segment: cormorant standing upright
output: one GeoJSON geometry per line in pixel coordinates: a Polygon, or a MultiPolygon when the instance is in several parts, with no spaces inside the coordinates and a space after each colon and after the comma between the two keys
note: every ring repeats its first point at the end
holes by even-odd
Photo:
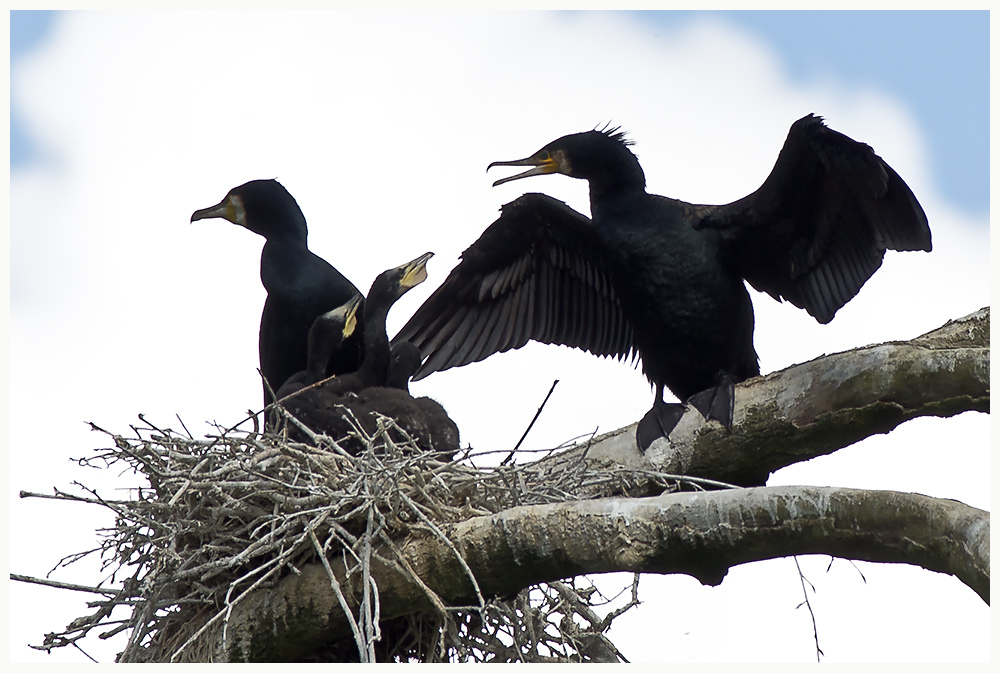
{"type": "Polygon", "coordinates": [[[731,428],[734,384],[760,373],[753,342],[754,311],[744,283],[808,311],[821,323],[829,322],[880,266],[885,250],[932,250],[926,215],[907,185],[871,148],[825,126],[821,119],[810,114],[793,124],[772,172],[757,191],[728,205],[698,205],[647,193],[642,168],[619,129],[585,132],[561,137],[524,160],[491,163],[495,166],[532,166],[528,171],[496,181],[494,185],[534,175],[558,173],[589,181],[592,220],[547,196],[528,193],[503,207],[501,216],[462,256],[462,261],[394,338],[416,344],[426,359],[413,380],[523,345],[530,339],[578,347],[596,354],[624,358],[636,350],[655,392],[654,405],[637,427],[637,442],[643,451],[658,437],[668,435],[684,412],[684,405],[663,402],[663,388],[731,428]]]}
{"type": "MultiPolygon", "coordinates": [[[[193,213],[191,221],[212,218],[222,218],[264,237],[265,242],[261,255],[260,276],[267,293],[260,324],[259,339],[260,370],[264,378],[264,405],[272,403],[271,390],[277,391],[292,374],[306,369],[308,333],[316,318],[360,295],[356,287],[331,265],[308,249],[306,220],[292,195],[275,180],[255,180],[233,188],[219,204],[193,213]]],[[[331,357],[326,367],[327,376],[355,371],[362,361],[362,330],[358,329],[331,357]]]]}

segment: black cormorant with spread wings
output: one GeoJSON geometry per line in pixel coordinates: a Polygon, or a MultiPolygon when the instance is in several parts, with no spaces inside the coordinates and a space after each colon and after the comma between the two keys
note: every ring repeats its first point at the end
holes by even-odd
{"type": "Polygon", "coordinates": [[[655,391],[654,406],[640,422],[636,438],[642,450],[674,429],[685,406],[663,402],[663,388],[730,428],[733,414],[733,384],[760,374],[753,343],[754,313],[744,280],[758,290],[808,311],[821,323],[829,322],[880,266],[885,250],[931,250],[931,235],[924,212],[906,183],[869,147],[827,127],[819,117],[809,115],[795,122],[769,176],[755,192],[727,205],[696,205],[646,192],[644,173],[623,134],[616,129],[565,135],[524,160],[491,163],[495,166],[530,166],[530,170],[494,183],[556,172],[589,181],[592,220],[544,194],[526,194],[503,207],[501,216],[462,256],[461,262],[393,339],[415,343],[425,359],[413,380],[523,345],[529,340],[572,346],[597,354],[623,358],[636,351],[655,391]]]}
{"type": "MultiPolygon", "coordinates": [[[[221,217],[264,237],[265,241],[261,255],[260,276],[267,293],[261,317],[259,336],[259,353],[260,369],[264,379],[264,405],[272,401],[271,391],[280,388],[292,375],[306,369],[308,332],[317,317],[342,305],[360,294],[356,287],[331,265],[308,249],[306,220],[292,195],[276,180],[255,180],[233,188],[219,204],[194,212],[190,221],[221,217]]],[[[327,376],[356,371],[362,360],[362,329],[358,329],[331,356],[326,366],[327,376]]]]}

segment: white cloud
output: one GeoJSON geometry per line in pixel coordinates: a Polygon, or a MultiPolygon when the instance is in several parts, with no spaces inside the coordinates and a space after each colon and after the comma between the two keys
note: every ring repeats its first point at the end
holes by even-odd
{"type": "MultiPolygon", "coordinates": [[[[218,202],[231,187],[253,178],[276,177],[293,193],[310,223],[310,245],[364,290],[378,272],[432,249],[429,283],[407,295],[389,317],[396,330],[496,215],[499,206],[526,191],[545,191],[587,212],[586,184],[558,176],[493,188],[484,168],[492,160],[522,158],[556,137],[611,121],[630,132],[652,191],[695,202],[727,202],[754,190],[768,173],[791,122],[809,112],[822,113],[833,127],[870,144],[914,187],[932,222],[935,253],[889,254],[883,268],[829,326],[820,326],[800,310],[757,297],[757,349],[767,372],[819,354],[882,340],[911,337],[989,303],[986,226],[966,220],[941,200],[929,178],[925,143],[906,108],[878,92],[832,83],[793,86],[776,55],[754,38],[707,18],[678,31],[646,27],[612,14],[107,13],[61,14],[54,39],[11,73],[15,99],[52,160],[41,169],[12,173],[11,488],[45,491],[79,478],[112,486],[126,477],[76,471],[66,461],[104,443],[82,421],[123,432],[139,413],[176,428],[176,412],[194,432],[206,421],[234,422],[260,402],[255,335],[264,294],[256,275],[261,239],[219,220],[187,224],[191,211],[218,202]]],[[[516,441],[555,378],[562,380],[526,445],[545,449],[576,435],[623,426],[644,414],[652,398],[643,376],[623,365],[566,349],[536,345],[435,376],[413,387],[442,401],[476,448],[508,449],[516,441]]],[[[12,572],[38,574],[86,543],[95,515],[78,508],[12,500],[12,572]],[[38,539],[43,524],[53,538],[38,539]]],[[[15,584],[13,590],[12,661],[42,660],[22,645],[82,614],[82,598],[15,584]]],[[[907,440],[933,447],[914,462],[902,445],[888,469],[926,476],[928,492],[944,471],[968,476],[968,466],[953,468],[940,447],[963,442],[977,461],[987,449],[988,423],[940,423],[907,440]]],[[[685,608],[724,592],[729,597],[718,609],[746,616],[744,603],[769,600],[767,590],[748,600],[735,591],[738,571],[720,589],[693,589],[685,608]]],[[[639,608],[637,629],[664,629],[674,601],[657,595],[639,608]]],[[[811,655],[808,632],[740,651],[742,657],[768,659],[790,639],[811,655]]],[[[760,628],[771,632],[804,620],[791,597],[760,628]]],[[[855,656],[848,635],[822,643],[830,659],[877,656],[877,644],[855,656]]],[[[844,473],[875,474],[867,449],[858,447],[844,473]]],[[[891,619],[937,626],[938,617],[893,611],[891,619]]],[[[870,587],[853,596],[872,608],[891,609],[870,587]]],[[[829,473],[822,467],[797,473],[815,483],[829,473]]],[[[940,591],[945,597],[967,591],[955,579],[940,591]]],[[[636,661],[649,656],[637,641],[625,651],[636,661]]],[[[58,652],[44,660],[79,661],[75,652],[58,652]]],[[[970,617],[982,621],[986,612],[966,605],[970,617]]],[[[796,580],[785,561],[777,575],[796,580]]],[[[894,483],[872,477],[869,488],[894,483]]],[[[926,641],[915,626],[911,642],[926,641]]]]}

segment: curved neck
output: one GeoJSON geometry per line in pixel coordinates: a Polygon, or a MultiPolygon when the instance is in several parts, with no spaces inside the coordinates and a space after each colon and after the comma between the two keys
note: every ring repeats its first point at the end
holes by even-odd
{"type": "Polygon", "coordinates": [[[386,331],[386,323],[389,306],[383,305],[379,302],[371,302],[370,297],[365,306],[364,337],[365,352],[362,363],[357,373],[363,388],[375,386],[384,386],[388,376],[390,359],[390,344],[386,331]],[[376,305],[369,314],[369,306],[373,304],[376,305]]]}
{"type": "Polygon", "coordinates": [[[640,181],[614,178],[590,180],[590,196],[591,218],[600,229],[602,220],[623,207],[628,208],[640,201],[639,197],[646,194],[644,177],[642,177],[640,168],[640,181]]]}
{"type": "Polygon", "coordinates": [[[621,197],[631,197],[646,193],[644,177],[640,175],[641,180],[637,182],[633,180],[623,179],[619,176],[610,177],[606,179],[589,179],[590,190],[591,212],[592,217],[598,217],[603,205],[608,204],[621,197]]]}
{"type": "Polygon", "coordinates": [[[310,334],[307,353],[307,385],[317,382],[326,378],[326,371],[327,365],[333,352],[340,348],[340,340],[333,337],[323,338],[323,335],[316,335],[310,334]]]}
{"type": "Polygon", "coordinates": [[[588,180],[590,187],[591,205],[620,196],[628,196],[644,193],[646,187],[645,176],[637,158],[625,145],[611,139],[603,139],[605,145],[592,154],[583,156],[573,162],[573,176],[588,180]]]}
{"type": "Polygon", "coordinates": [[[276,240],[267,239],[263,247],[260,260],[260,276],[263,285],[268,292],[278,292],[280,295],[287,285],[294,282],[298,270],[303,263],[304,258],[310,255],[304,239],[290,238],[281,238],[276,240]]]}

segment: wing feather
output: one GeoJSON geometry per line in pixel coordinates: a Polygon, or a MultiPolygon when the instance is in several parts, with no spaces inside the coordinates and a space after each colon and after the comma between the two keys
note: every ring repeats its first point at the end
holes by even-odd
{"type": "Polygon", "coordinates": [[[589,219],[559,201],[543,194],[526,194],[502,208],[501,216],[464,252],[460,262],[394,338],[393,343],[408,341],[417,346],[425,360],[414,376],[415,381],[431,373],[485,359],[492,354],[523,346],[529,340],[572,346],[597,354],[624,358],[634,351],[632,331],[619,305],[601,241],[589,219]]]}
{"type": "Polygon", "coordinates": [[[925,213],[904,180],[869,147],[827,127],[819,117],[808,115],[793,124],[771,173],[759,189],[745,198],[723,206],[693,206],[699,218],[697,227],[716,231],[722,252],[752,287],[805,309],[820,322],[827,323],[842,306],[852,299],[880,265],[886,250],[931,250],[931,234],[925,213]]]}

